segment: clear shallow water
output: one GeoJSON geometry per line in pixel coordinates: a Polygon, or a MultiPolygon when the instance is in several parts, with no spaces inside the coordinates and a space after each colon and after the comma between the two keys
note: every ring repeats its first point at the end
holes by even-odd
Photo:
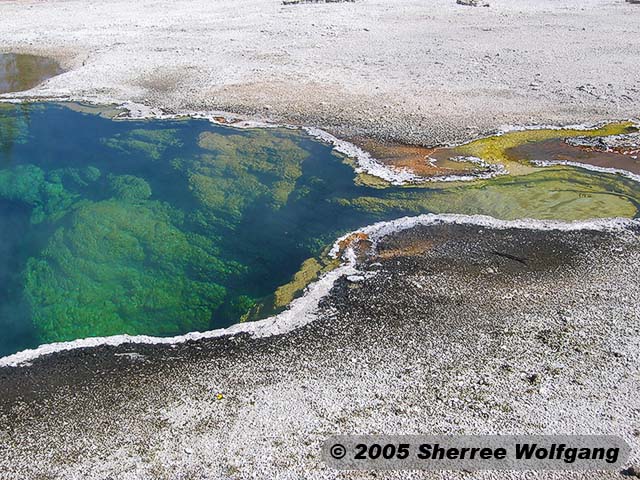
{"type": "Polygon", "coordinates": [[[298,131],[283,129],[239,130],[199,120],[116,121],[79,111],[74,105],[37,104],[0,105],[0,356],[44,343],[125,333],[163,336],[222,327],[273,313],[273,294],[278,287],[289,282],[307,258],[316,257],[342,233],[376,221],[427,212],[485,214],[507,219],[528,217],[569,219],[637,215],[638,185],[619,177],[563,167],[537,170],[528,175],[460,185],[408,188],[375,188],[356,184],[352,167],[327,146],[298,131]]]}
{"type": "Polygon", "coordinates": [[[11,53],[5,54],[0,53],[0,93],[17,92],[31,89],[41,83],[45,80],[59,74],[63,71],[58,63],[54,60],[46,57],[31,55],[15,54],[11,53]]]}

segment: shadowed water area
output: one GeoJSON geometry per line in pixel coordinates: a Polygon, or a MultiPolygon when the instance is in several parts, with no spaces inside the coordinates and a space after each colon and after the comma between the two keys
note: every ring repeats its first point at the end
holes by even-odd
{"type": "Polygon", "coordinates": [[[10,92],[18,92],[28,90],[36,86],[46,80],[63,72],[58,62],[50,58],[32,55],[15,54],[11,53],[5,54],[0,53],[0,94],[10,92]]]}
{"type": "Polygon", "coordinates": [[[281,309],[311,280],[333,265],[322,253],[339,235],[377,221],[428,212],[482,214],[503,218],[580,219],[597,217],[638,216],[638,184],[621,177],[567,167],[531,168],[524,174],[474,182],[385,188],[354,172],[352,161],[334,153],[330,147],[295,129],[236,129],[196,119],[172,120],[120,121],[84,111],[77,105],[37,104],[0,104],[0,356],[44,343],[125,333],[165,336],[212,329],[264,317],[281,309]]]}

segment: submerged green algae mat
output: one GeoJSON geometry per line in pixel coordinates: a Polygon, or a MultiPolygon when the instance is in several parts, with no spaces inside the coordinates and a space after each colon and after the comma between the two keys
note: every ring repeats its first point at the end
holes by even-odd
{"type": "Polygon", "coordinates": [[[485,214],[507,219],[528,217],[568,219],[638,215],[639,185],[621,177],[566,167],[536,169],[531,174],[449,186],[373,188],[356,184],[352,167],[327,146],[298,131],[285,129],[238,130],[199,120],[116,121],[58,104],[0,104],[0,356],[48,342],[125,333],[163,336],[221,327],[274,312],[270,305],[286,303],[296,292],[288,281],[307,282],[322,268],[315,258],[341,234],[376,221],[427,212],[485,214]]]}

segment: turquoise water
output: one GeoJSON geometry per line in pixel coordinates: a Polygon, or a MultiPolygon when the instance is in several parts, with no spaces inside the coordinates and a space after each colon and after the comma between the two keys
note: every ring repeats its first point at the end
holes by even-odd
{"type": "Polygon", "coordinates": [[[44,343],[125,333],[166,336],[227,326],[242,320],[259,318],[274,312],[273,291],[289,281],[305,260],[317,256],[341,234],[376,221],[428,212],[479,213],[504,218],[572,218],[637,214],[638,186],[624,179],[567,168],[553,168],[522,177],[429,188],[372,188],[356,182],[353,168],[326,145],[298,131],[285,129],[240,130],[200,120],[117,121],[92,113],[84,113],[73,105],[39,104],[0,105],[0,356],[44,343]]]}
{"type": "Polygon", "coordinates": [[[227,326],[238,320],[293,275],[305,259],[317,254],[341,232],[381,217],[350,208],[338,200],[356,197],[363,188],[353,185],[354,171],[324,145],[292,130],[241,130],[215,126],[204,120],[158,121],[115,121],[57,105],[34,104],[1,107],[0,114],[0,284],[0,356],[42,343],[121,333],[167,335],[227,326]]]}

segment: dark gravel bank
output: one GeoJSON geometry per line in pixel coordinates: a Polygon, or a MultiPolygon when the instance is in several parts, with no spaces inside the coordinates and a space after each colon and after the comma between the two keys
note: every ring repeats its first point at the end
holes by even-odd
{"type": "MultiPolygon", "coordinates": [[[[486,229],[474,226],[442,225],[417,228],[390,236],[380,244],[377,258],[364,258],[361,269],[377,273],[361,281],[340,280],[322,304],[322,319],[288,334],[259,340],[243,335],[168,346],[132,345],[76,350],[43,357],[24,367],[0,369],[0,479],[97,478],[193,479],[208,478],[451,478],[451,473],[402,472],[397,474],[339,473],[324,468],[319,449],[325,437],[337,433],[466,433],[556,433],[613,434],[623,436],[636,450],[629,464],[638,464],[640,416],[640,310],[640,251],[637,233],[555,232],[486,229]]],[[[622,478],[619,472],[583,474],[539,474],[534,478],[622,478]]],[[[462,473],[455,478],[525,478],[525,473],[462,473]]]]}

